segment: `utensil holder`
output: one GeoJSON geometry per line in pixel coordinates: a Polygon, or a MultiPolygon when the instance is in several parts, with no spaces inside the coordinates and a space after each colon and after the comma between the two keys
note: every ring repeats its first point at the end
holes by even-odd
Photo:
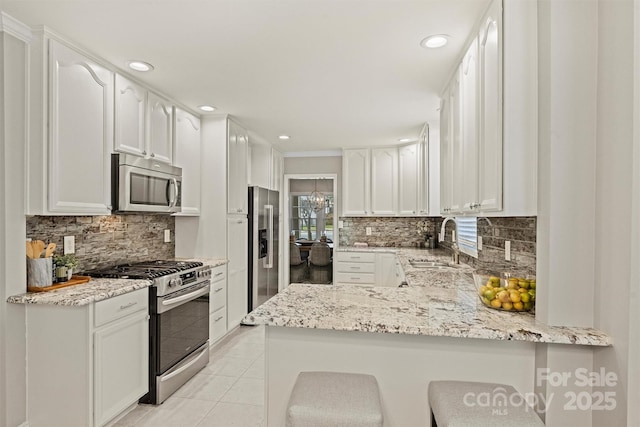
{"type": "Polygon", "coordinates": [[[46,258],[27,258],[27,285],[34,287],[46,287],[52,285],[52,260],[51,256],[46,258]]]}

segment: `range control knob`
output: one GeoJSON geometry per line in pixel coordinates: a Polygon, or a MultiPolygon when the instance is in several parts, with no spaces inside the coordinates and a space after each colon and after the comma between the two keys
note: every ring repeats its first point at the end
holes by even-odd
{"type": "Polygon", "coordinates": [[[169,281],[169,287],[178,286],[180,286],[182,283],[182,279],[180,278],[174,278],[169,281]]]}

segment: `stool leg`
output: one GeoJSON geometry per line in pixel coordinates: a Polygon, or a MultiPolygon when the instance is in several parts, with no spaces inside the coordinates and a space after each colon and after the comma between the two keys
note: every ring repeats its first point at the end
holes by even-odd
{"type": "Polygon", "coordinates": [[[434,415],[432,410],[430,411],[431,417],[431,427],[437,427],[437,423],[434,415]]]}

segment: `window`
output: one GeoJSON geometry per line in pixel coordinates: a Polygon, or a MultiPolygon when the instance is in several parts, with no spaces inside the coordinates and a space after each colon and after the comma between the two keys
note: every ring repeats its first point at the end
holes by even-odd
{"type": "Polygon", "coordinates": [[[333,241],[333,229],[333,208],[334,202],[332,194],[325,194],[325,207],[317,212],[311,208],[311,204],[309,198],[309,193],[301,194],[291,193],[291,199],[290,230],[294,235],[296,239],[318,240],[322,235],[326,235],[327,239],[333,241]]]}
{"type": "Polygon", "coordinates": [[[473,257],[478,258],[477,241],[477,217],[456,217],[457,242],[460,251],[473,257]]]}

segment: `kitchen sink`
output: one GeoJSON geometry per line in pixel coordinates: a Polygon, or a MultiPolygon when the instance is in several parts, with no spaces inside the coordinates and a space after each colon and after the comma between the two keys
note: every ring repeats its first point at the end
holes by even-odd
{"type": "Polygon", "coordinates": [[[454,264],[450,264],[445,262],[435,261],[413,260],[409,260],[410,265],[415,268],[436,269],[445,269],[458,268],[458,266],[454,264]]]}

